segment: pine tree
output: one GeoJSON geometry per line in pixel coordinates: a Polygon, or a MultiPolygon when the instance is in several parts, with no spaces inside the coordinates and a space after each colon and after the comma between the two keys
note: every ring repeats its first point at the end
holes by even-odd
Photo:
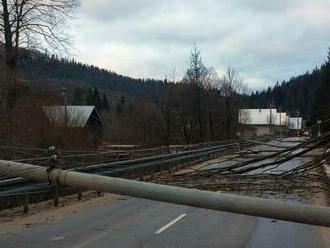
{"type": "MultiPolygon", "coordinates": [[[[321,71],[321,84],[317,91],[316,92],[315,98],[314,113],[314,120],[320,120],[325,121],[330,119],[330,97],[329,99],[330,93],[330,49],[329,47],[328,54],[328,59],[324,66],[322,66],[321,71]]],[[[330,127],[329,121],[328,123],[323,124],[323,127],[330,127]]]]}
{"type": "Polygon", "coordinates": [[[110,109],[110,108],[109,104],[108,99],[105,93],[103,95],[102,101],[102,105],[103,109],[109,111],[110,109]]]}
{"type": "Polygon", "coordinates": [[[208,71],[203,62],[202,59],[200,52],[200,51],[195,44],[193,51],[191,51],[190,58],[190,65],[186,73],[186,77],[189,83],[193,86],[195,93],[196,109],[196,113],[199,130],[199,142],[203,143],[204,137],[203,128],[204,108],[203,110],[204,105],[203,92],[205,80],[208,74],[208,71]]]}
{"type": "Polygon", "coordinates": [[[73,92],[73,105],[79,105],[83,104],[84,100],[83,99],[83,94],[82,90],[79,86],[75,88],[73,92]]]}
{"type": "Polygon", "coordinates": [[[87,98],[86,96],[86,101],[87,105],[94,105],[94,98],[93,89],[89,88],[88,91],[87,98]]]}
{"type": "Polygon", "coordinates": [[[103,108],[101,98],[99,92],[97,88],[94,88],[93,95],[93,101],[94,105],[98,110],[102,110],[103,108]]]}
{"type": "Polygon", "coordinates": [[[121,96],[120,101],[117,103],[116,108],[116,113],[119,115],[121,115],[123,112],[125,108],[126,102],[126,98],[123,96],[121,96]]]}

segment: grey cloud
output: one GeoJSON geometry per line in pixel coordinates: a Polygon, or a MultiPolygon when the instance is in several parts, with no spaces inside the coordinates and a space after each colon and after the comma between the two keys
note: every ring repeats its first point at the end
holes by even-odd
{"type": "Polygon", "coordinates": [[[276,12],[283,12],[287,11],[290,7],[294,6],[297,2],[298,1],[286,1],[280,0],[276,1],[264,0],[231,0],[233,1],[229,1],[235,9],[236,8],[247,9],[247,10],[255,12],[265,12],[269,14],[269,13],[276,12]]]}
{"type": "Polygon", "coordinates": [[[221,71],[229,65],[237,69],[246,80],[252,88],[259,88],[273,82],[280,81],[312,69],[324,61],[330,38],[330,19],[327,14],[330,9],[328,1],[314,0],[312,6],[310,1],[305,0],[275,1],[258,0],[206,1],[180,1],[170,0],[166,1],[138,0],[111,1],[103,0],[92,1],[83,0],[83,6],[79,12],[80,18],[77,22],[74,34],[76,48],[81,51],[77,58],[107,68],[135,77],[150,77],[163,78],[166,71],[171,66],[179,67],[182,76],[189,61],[189,53],[194,42],[200,46],[205,63],[221,71]]]}
{"type": "Polygon", "coordinates": [[[112,1],[106,0],[96,0],[94,1],[86,0],[82,2],[82,6],[79,13],[83,18],[87,18],[92,21],[105,22],[111,22],[128,19],[131,19],[137,16],[149,13],[155,1],[149,0],[110,0],[112,1]]]}

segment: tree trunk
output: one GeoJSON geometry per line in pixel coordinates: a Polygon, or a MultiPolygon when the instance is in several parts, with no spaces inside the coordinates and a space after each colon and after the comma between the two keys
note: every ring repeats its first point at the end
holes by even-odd
{"type": "Polygon", "coordinates": [[[231,136],[230,134],[231,124],[231,117],[232,113],[230,112],[232,112],[231,105],[229,97],[227,97],[226,100],[226,123],[225,121],[226,125],[225,127],[226,129],[226,138],[229,140],[231,136]]]}
{"type": "Polygon", "coordinates": [[[198,119],[199,129],[200,143],[203,143],[203,137],[202,120],[202,115],[201,111],[202,113],[201,106],[201,100],[200,89],[198,85],[196,85],[197,89],[197,96],[198,112],[198,119]]]}
{"type": "Polygon", "coordinates": [[[2,15],[3,21],[3,25],[5,40],[5,46],[6,64],[8,69],[13,70],[16,68],[17,56],[13,48],[12,40],[13,36],[11,31],[11,27],[9,17],[9,13],[8,9],[7,0],[1,0],[2,2],[3,11],[2,15]]]}
{"type": "Polygon", "coordinates": [[[214,135],[214,131],[213,122],[212,113],[213,112],[209,111],[209,123],[210,129],[211,141],[214,141],[215,140],[214,135]]]}
{"type": "Polygon", "coordinates": [[[171,118],[168,116],[166,119],[166,140],[167,144],[165,145],[170,146],[171,134],[171,118]]]}

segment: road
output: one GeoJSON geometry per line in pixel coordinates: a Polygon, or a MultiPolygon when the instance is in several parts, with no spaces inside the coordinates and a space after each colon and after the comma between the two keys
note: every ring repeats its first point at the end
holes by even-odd
{"type": "MultiPolygon", "coordinates": [[[[128,198],[124,200],[117,200],[105,206],[93,208],[44,225],[33,226],[16,234],[8,234],[0,236],[0,247],[11,247],[16,248],[21,247],[34,248],[71,247],[75,248],[98,247],[130,248],[173,247],[188,248],[199,247],[244,247],[249,248],[260,247],[264,248],[277,247],[297,247],[301,248],[308,247],[330,247],[330,228],[325,228],[236,214],[202,209],[135,198],[128,198]]],[[[291,168],[302,162],[299,158],[284,165],[285,169],[291,168]]],[[[220,163],[209,166],[211,167],[224,166],[220,163]]],[[[257,149],[271,148],[262,146],[257,149]]],[[[287,145],[294,145],[293,142],[287,145]]]]}
{"type": "Polygon", "coordinates": [[[0,236],[0,247],[16,248],[21,247],[46,248],[59,247],[63,248],[70,247],[74,248],[97,247],[132,248],[150,247],[185,247],[189,248],[198,247],[264,247],[330,247],[330,229],[313,226],[229,213],[201,209],[135,198],[127,198],[127,200],[117,200],[105,206],[92,208],[84,211],[50,223],[32,227],[16,234],[8,234],[0,236]]]}

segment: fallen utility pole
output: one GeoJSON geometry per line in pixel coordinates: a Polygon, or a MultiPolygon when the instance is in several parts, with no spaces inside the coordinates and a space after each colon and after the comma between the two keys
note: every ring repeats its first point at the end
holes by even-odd
{"type": "Polygon", "coordinates": [[[308,224],[330,227],[330,208],[326,207],[284,202],[253,197],[242,196],[191,189],[141,182],[130,180],[89,174],[67,170],[54,169],[26,164],[8,161],[0,160],[0,175],[6,175],[7,174],[42,181],[48,181],[56,185],[65,186],[71,186],[130,196],[153,200],[185,205],[214,210],[224,211],[256,216],[308,224]]]}
{"type": "MultiPolygon", "coordinates": [[[[119,173],[133,171],[137,169],[141,170],[150,169],[154,168],[158,166],[170,163],[180,162],[184,161],[188,159],[194,159],[205,156],[211,154],[215,154],[219,152],[224,152],[228,149],[236,149],[237,143],[232,143],[230,144],[222,145],[199,149],[198,150],[179,152],[180,153],[162,155],[136,159],[127,160],[88,166],[81,168],[75,168],[76,171],[92,174],[99,174],[109,176],[118,176],[119,173]]],[[[39,182],[34,181],[21,178],[17,178],[15,179],[11,179],[0,181],[0,196],[4,194],[19,193],[28,192],[32,191],[35,186],[43,184],[46,186],[45,183],[39,182]]],[[[25,161],[14,161],[17,162],[25,163],[25,161]]]]}

